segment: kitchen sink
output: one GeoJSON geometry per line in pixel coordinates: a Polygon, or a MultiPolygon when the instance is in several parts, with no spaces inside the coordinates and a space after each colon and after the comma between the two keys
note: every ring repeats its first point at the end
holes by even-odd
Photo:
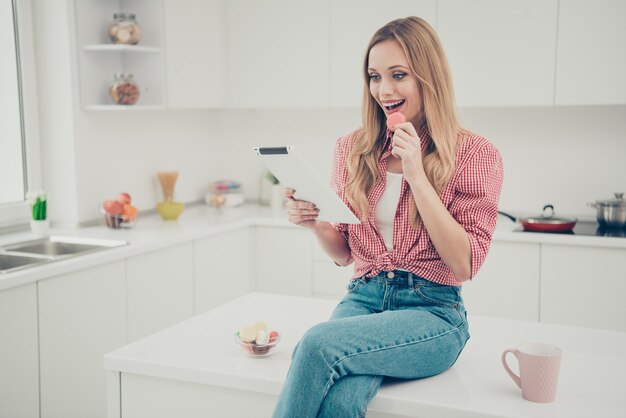
{"type": "Polygon", "coordinates": [[[0,247],[0,273],[6,273],[18,269],[37,265],[48,262],[74,257],[85,254],[117,247],[129,244],[125,241],[74,237],[52,236],[46,238],[27,241],[0,247]]]}
{"type": "Polygon", "coordinates": [[[10,272],[24,268],[41,264],[50,261],[42,258],[31,257],[11,254],[0,254],[0,273],[5,273],[10,272]]]}

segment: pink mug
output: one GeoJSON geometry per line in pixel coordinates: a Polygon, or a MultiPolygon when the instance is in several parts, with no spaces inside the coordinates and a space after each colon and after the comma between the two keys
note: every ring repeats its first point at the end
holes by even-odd
{"type": "Polygon", "coordinates": [[[513,380],[522,390],[522,394],[523,398],[529,401],[545,403],[554,401],[556,392],[562,352],[560,348],[549,345],[537,343],[527,343],[518,346],[516,349],[510,348],[506,349],[502,354],[502,363],[506,371],[513,380]],[[520,375],[518,376],[510,369],[507,363],[506,358],[507,353],[512,353],[518,359],[520,375]]]}

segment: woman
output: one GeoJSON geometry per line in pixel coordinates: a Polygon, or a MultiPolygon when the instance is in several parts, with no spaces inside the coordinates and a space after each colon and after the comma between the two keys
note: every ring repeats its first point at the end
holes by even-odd
{"type": "Polygon", "coordinates": [[[362,128],[336,141],[331,182],[336,191],[361,219],[360,225],[334,224],[318,221],[314,203],[294,199],[292,190],[286,191],[289,220],[293,223],[311,229],[328,255],[339,265],[355,264],[353,278],[348,285],[348,292],[333,312],[331,320],[318,324],[307,331],[294,350],[291,366],[273,417],[363,417],[384,376],[411,379],[437,375],[454,364],[469,337],[467,321],[459,285],[474,276],[486,257],[495,225],[503,172],[501,158],[496,148],[485,139],[462,128],[455,109],[450,71],[438,37],[427,22],[417,16],[392,21],[377,31],[368,45],[364,67],[365,85],[362,128]],[[386,118],[394,112],[402,112],[408,121],[386,128],[386,118]]]}

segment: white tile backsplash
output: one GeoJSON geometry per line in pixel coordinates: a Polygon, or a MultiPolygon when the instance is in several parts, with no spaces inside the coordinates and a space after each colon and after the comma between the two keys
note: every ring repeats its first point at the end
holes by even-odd
{"type": "MultiPolygon", "coordinates": [[[[188,201],[200,199],[210,181],[226,178],[242,182],[247,199],[257,199],[262,166],[251,149],[256,146],[295,145],[301,149],[325,178],[329,177],[333,147],[336,139],[358,127],[362,118],[358,109],[286,109],[282,110],[213,110],[134,112],[122,113],[84,112],[77,118],[76,169],[79,223],[99,217],[97,209],[102,200],[124,190],[132,193],[139,210],[151,209],[162,198],[154,176],[158,170],[179,170],[181,174],[176,190],[177,200],[188,201]]],[[[586,206],[586,202],[611,197],[614,191],[626,191],[626,106],[597,107],[487,108],[461,109],[461,117],[466,127],[487,137],[501,150],[505,164],[505,181],[501,201],[501,209],[514,212],[539,213],[543,204],[552,203],[558,214],[593,218],[596,212],[586,206]]]]}

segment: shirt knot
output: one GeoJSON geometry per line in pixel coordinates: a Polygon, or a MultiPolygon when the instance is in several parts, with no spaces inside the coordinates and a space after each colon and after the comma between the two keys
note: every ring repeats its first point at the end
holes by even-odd
{"type": "Polygon", "coordinates": [[[384,252],[377,257],[374,261],[372,270],[371,274],[375,275],[383,271],[391,271],[396,270],[396,266],[393,259],[391,252],[384,252]]]}

